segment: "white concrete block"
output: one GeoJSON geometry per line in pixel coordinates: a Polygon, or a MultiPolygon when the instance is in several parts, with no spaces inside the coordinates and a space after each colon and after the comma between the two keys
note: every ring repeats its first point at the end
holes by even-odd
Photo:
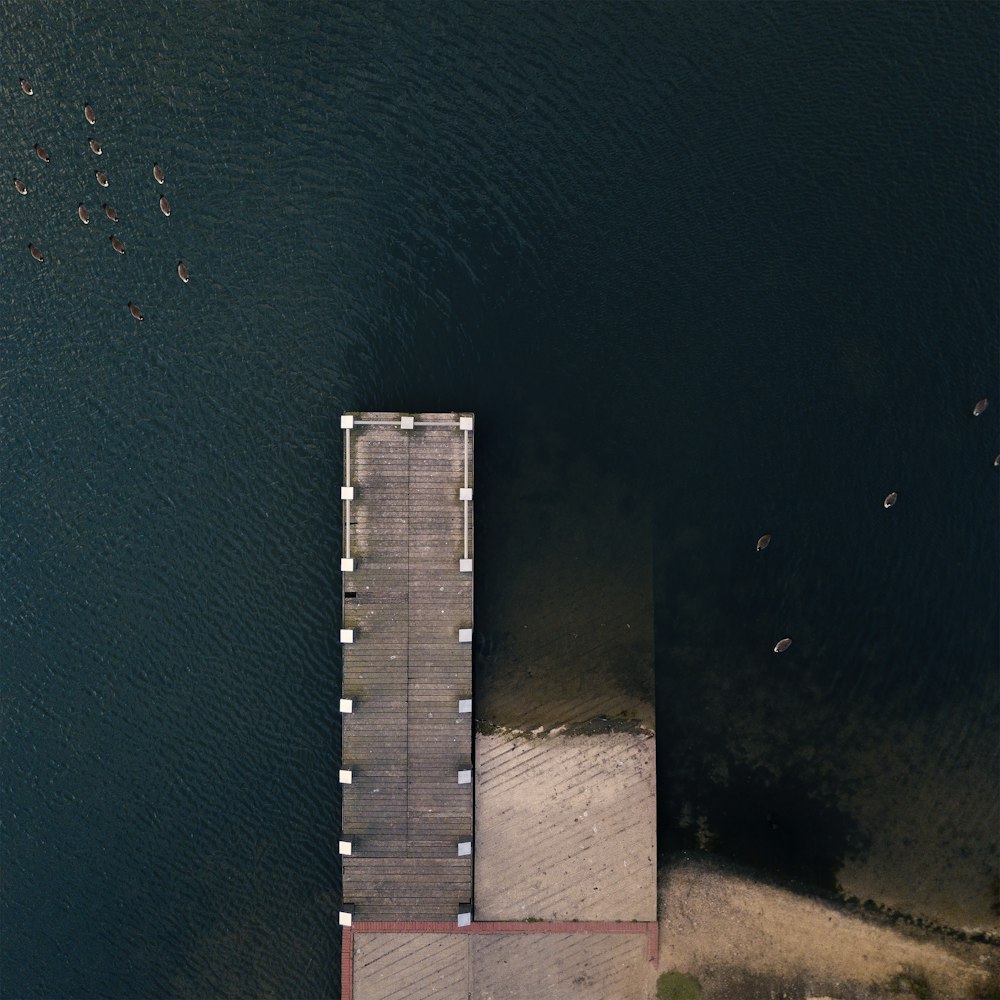
{"type": "Polygon", "coordinates": [[[355,492],[354,487],[348,486],[341,486],[341,500],[353,500],[355,497],[355,492]]]}
{"type": "Polygon", "coordinates": [[[458,710],[459,714],[471,714],[472,710],[472,699],[463,699],[458,701],[458,710]]]}
{"type": "Polygon", "coordinates": [[[414,416],[402,416],[400,420],[400,427],[404,430],[410,430],[414,428],[414,416]]]}
{"type": "Polygon", "coordinates": [[[342,429],[349,429],[354,427],[354,415],[342,415],[340,419],[340,425],[342,429]]]}
{"type": "Polygon", "coordinates": [[[467,927],[471,925],[472,919],[471,911],[467,910],[460,910],[457,916],[457,925],[460,927],[467,927]]]}
{"type": "Polygon", "coordinates": [[[459,423],[460,429],[464,431],[469,431],[473,430],[473,424],[474,420],[473,416],[460,416],[459,423]]]}
{"type": "Polygon", "coordinates": [[[340,629],[340,640],[342,644],[352,644],[354,641],[354,629],[340,629]]]}
{"type": "Polygon", "coordinates": [[[460,501],[472,501],[473,497],[473,491],[471,487],[460,487],[460,501]]]}
{"type": "Polygon", "coordinates": [[[473,632],[472,628],[459,628],[458,633],[458,639],[459,643],[472,643],[472,634],[473,632]]]}
{"type": "Polygon", "coordinates": [[[472,572],[473,568],[473,560],[468,558],[462,558],[459,560],[460,566],[460,572],[472,572]]]}
{"type": "Polygon", "coordinates": [[[340,712],[343,714],[349,714],[353,713],[353,700],[349,698],[340,698],[340,712]]]}
{"type": "Polygon", "coordinates": [[[352,784],[353,772],[349,769],[339,769],[339,784],[352,784]]]}
{"type": "Polygon", "coordinates": [[[472,850],[472,845],[471,841],[460,841],[457,846],[457,856],[461,857],[466,856],[471,856],[472,850]]]}
{"type": "Polygon", "coordinates": [[[346,927],[352,926],[352,912],[341,910],[339,912],[339,926],[346,927]]]}
{"type": "Polygon", "coordinates": [[[342,558],[340,562],[340,568],[342,573],[354,572],[354,558],[342,558]]]}
{"type": "Polygon", "coordinates": [[[339,854],[342,856],[350,856],[352,853],[352,842],[349,840],[339,840],[339,854]]]}
{"type": "Polygon", "coordinates": [[[459,770],[457,776],[457,784],[470,784],[472,780],[472,771],[468,769],[464,770],[459,770]]]}

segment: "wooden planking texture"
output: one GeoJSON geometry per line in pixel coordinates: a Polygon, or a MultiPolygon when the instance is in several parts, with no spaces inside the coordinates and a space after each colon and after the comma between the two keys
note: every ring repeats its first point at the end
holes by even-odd
{"type": "MultiPolygon", "coordinates": [[[[458,643],[458,628],[472,626],[473,574],[460,572],[459,561],[464,555],[462,487],[465,483],[465,432],[459,429],[459,414],[417,414],[413,430],[401,430],[398,414],[357,414],[350,435],[350,483],[356,494],[350,505],[352,573],[343,574],[343,626],[354,630],[354,642],[343,646],[343,696],[354,699],[354,711],[343,718],[343,767],[353,770],[352,783],[343,788],[342,836],[352,842],[352,854],[343,859],[343,900],[355,907],[355,919],[455,920],[460,906],[472,900],[472,858],[456,856],[458,841],[473,839],[473,785],[457,783],[458,770],[472,768],[472,715],[458,713],[458,700],[471,698],[471,644],[458,643]]],[[[472,558],[472,510],[469,504],[469,554],[472,558]]],[[[472,447],[469,432],[469,482],[472,486],[472,447]]]]}

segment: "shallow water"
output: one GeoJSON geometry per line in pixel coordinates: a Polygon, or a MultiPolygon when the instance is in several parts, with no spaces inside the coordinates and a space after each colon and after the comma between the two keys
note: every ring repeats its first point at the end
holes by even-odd
{"type": "MultiPolygon", "coordinates": [[[[341,411],[368,407],[477,412],[477,530],[482,541],[533,517],[516,477],[533,475],[524,454],[540,428],[586,457],[578,469],[629,482],[653,502],[662,846],[701,844],[760,867],[974,926],[988,916],[996,860],[997,498],[998,404],[974,421],[972,403],[997,393],[997,16],[994,6],[871,6],[175,5],[3,4],[7,80],[0,101],[5,176],[26,179],[32,195],[3,194],[0,360],[4,798],[1,987],[8,997],[335,996],[337,988],[337,629],[341,411]],[[126,256],[111,252],[101,200],[118,207],[126,256]],[[159,214],[152,161],[165,166],[172,217],[159,214]],[[110,189],[97,189],[88,135],[101,140],[110,189]],[[795,643],[781,658],[769,650],[786,633],[795,643]],[[84,199],[94,220],[84,229],[74,212],[84,199]],[[193,276],[185,287],[174,270],[183,256],[193,276]],[[775,540],[759,557],[753,543],[766,530],[775,540]],[[30,151],[39,140],[53,156],[45,166],[30,151]]],[[[479,562],[478,597],[505,585],[479,562]]],[[[565,507],[574,512],[574,466],[566,465],[565,507]]]]}

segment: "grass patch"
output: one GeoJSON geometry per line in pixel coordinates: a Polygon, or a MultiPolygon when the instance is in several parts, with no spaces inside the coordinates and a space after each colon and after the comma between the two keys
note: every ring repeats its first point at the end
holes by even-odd
{"type": "Polygon", "coordinates": [[[921,969],[910,968],[893,976],[888,985],[889,991],[894,994],[911,994],[919,1000],[929,1000],[932,996],[930,985],[925,972],[921,969]]]}
{"type": "Polygon", "coordinates": [[[678,972],[667,972],[660,975],[657,981],[656,994],[657,1000],[701,1000],[702,994],[701,986],[697,978],[692,975],[678,972]]]}

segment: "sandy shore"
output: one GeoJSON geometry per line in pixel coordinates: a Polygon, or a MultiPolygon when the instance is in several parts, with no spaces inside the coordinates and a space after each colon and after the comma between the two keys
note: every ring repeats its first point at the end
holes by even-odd
{"type": "Polygon", "coordinates": [[[836,998],[842,1000],[919,997],[950,1000],[1000,996],[1000,959],[998,948],[895,927],[822,901],[754,881],[750,877],[699,856],[677,860],[659,872],[660,971],[681,971],[695,975],[703,985],[703,1000],[774,998],[836,998]]]}

